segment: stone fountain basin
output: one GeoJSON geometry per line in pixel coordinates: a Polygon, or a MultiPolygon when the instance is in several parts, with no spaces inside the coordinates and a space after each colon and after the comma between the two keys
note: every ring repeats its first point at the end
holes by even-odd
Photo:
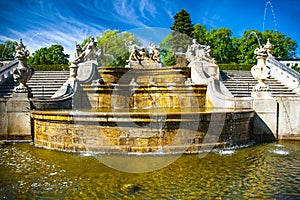
{"type": "Polygon", "coordinates": [[[125,154],[142,154],[146,153],[159,154],[190,153],[198,153],[203,146],[210,145],[220,147],[227,145],[242,145],[250,142],[253,117],[255,111],[248,109],[239,110],[237,109],[222,109],[194,108],[182,109],[161,108],[157,109],[111,109],[91,110],[37,111],[31,112],[31,118],[33,122],[32,130],[34,137],[34,144],[39,147],[62,151],[81,152],[91,152],[125,154]]]}
{"type": "Polygon", "coordinates": [[[196,107],[201,108],[205,106],[206,90],[206,85],[197,85],[173,84],[142,84],[135,87],[128,84],[119,84],[117,85],[98,85],[100,86],[83,85],[83,91],[87,93],[88,98],[92,108],[96,109],[99,108],[126,107],[138,109],[161,107],[168,108],[196,107]]]}

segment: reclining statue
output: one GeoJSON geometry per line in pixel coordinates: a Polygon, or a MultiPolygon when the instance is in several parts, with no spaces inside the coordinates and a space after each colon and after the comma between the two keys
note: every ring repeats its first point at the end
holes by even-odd
{"type": "Polygon", "coordinates": [[[80,47],[80,45],[76,45],[76,55],[75,62],[85,61],[95,59],[95,56],[101,56],[102,54],[102,53],[101,49],[97,48],[96,42],[95,41],[93,37],[91,37],[89,41],[83,46],[85,47],[80,47]]]}
{"type": "Polygon", "coordinates": [[[204,60],[212,63],[216,63],[215,59],[212,56],[211,47],[209,46],[202,45],[198,43],[196,39],[194,39],[192,40],[193,44],[192,45],[188,45],[188,48],[186,54],[186,59],[190,62],[198,60],[199,61],[204,60]]]}

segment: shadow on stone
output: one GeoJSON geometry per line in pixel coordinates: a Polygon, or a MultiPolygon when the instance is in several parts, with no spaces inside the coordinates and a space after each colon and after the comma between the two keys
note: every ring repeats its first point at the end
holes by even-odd
{"type": "Polygon", "coordinates": [[[253,123],[253,128],[252,139],[257,143],[273,142],[277,140],[276,139],[274,135],[270,129],[265,123],[258,115],[257,113],[254,114],[253,123]]]}

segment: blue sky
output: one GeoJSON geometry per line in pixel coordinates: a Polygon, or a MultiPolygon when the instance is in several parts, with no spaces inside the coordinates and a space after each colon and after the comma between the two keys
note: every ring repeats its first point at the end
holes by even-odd
{"type": "Polygon", "coordinates": [[[22,37],[25,44],[31,53],[40,48],[49,46],[58,43],[64,46],[66,53],[70,54],[72,59],[75,51],[75,41],[81,43],[88,35],[99,36],[105,29],[117,29],[121,31],[127,31],[148,33],[146,37],[150,37],[149,40],[155,40],[164,36],[169,31],[169,27],[173,25],[173,17],[182,7],[190,13],[193,24],[199,23],[205,25],[207,29],[224,27],[229,28],[233,31],[234,36],[239,37],[243,35],[244,30],[257,30],[261,31],[269,29],[277,30],[296,40],[299,46],[297,50],[297,56],[300,57],[300,1],[298,0],[185,0],[94,0],[44,0],[0,0],[0,43],[4,43],[7,40],[18,40],[22,37]],[[148,31],[149,27],[156,30],[152,32],[148,31]],[[152,38],[155,34],[157,39],[152,38]]]}

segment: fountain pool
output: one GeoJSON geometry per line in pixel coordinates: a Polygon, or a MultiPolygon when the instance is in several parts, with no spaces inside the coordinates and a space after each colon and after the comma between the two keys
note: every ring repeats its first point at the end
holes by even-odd
{"type": "Polygon", "coordinates": [[[162,169],[147,173],[128,173],[110,168],[100,162],[97,157],[86,153],[70,153],[41,149],[29,144],[6,144],[0,146],[0,194],[3,199],[128,199],[224,199],[260,199],[264,198],[271,199],[300,199],[300,167],[300,142],[286,142],[272,143],[256,146],[256,145],[245,148],[233,149],[214,150],[205,157],[200,159],[198,154],[194,155],[184,155],[168,166],[162,169]]]}

